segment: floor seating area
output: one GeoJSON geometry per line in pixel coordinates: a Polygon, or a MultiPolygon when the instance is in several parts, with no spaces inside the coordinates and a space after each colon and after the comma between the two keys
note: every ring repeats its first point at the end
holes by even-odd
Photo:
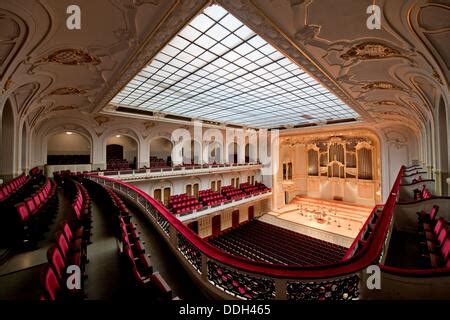
{"type": "Polygon", "coordinates": [[[103,196],[110,210],[111,217],[114,221],[118,243],[119,252],[123,258],[127,267],[135,282],[137,289],[145,290],[151,293],[159,300],[164,301],[179,298],[173,296],[172,290],[159,272],[155,272],[153,268],[150,255],[146,250],[144,243],[140,238],[139,226],[134,221],[132,212],[117,194],[110,188],[98,185],[96,187],[103,196]]]}
{"type": "Polygon", "coordinates": [[[421,250],[422,265],[426,268],[434,268],[445,267],[450,268],[450,244],[449,227],[445,220],[441,217],[438,217],[439,207],[435,205],[429,212],[422,211],[417,213],[418,217],[418,227],[421,250]]]}
{"type": "Polygon", "coordinates": [[[64,186],[65,192],[71,194],[72,201],[71,210],[67,214],[66,218],[59,228],[55,235],[55,244],[50,247],[47,252],[47,256],[48,262],[41,273],[41,289],[40,300],[67,300],[74,299],[81,300],[85,298],[84,289],[84,282],[87,277],[85,266],[88,262],[87,255],[87,247],[90,243],[92,217],[91,216],[91,199],[85,187],[78,182],[66,177],[64,180],[64,186]],[[74,266],[78,267],[81,274],[79,287],[74,279],[73,288],[69,288],[66,283],[73,270],[68,270],[69,266],[73,268],[74,266]]]}
{"type": "Polygon", "coordinates": [[[16,186],[13,192],[11,188],[7,197],[0,202],[0,207],[2,214],[2,223],[0,226],[0,242],[2,247],[11,247],[25,249],[31,249],[47,230],[57,207],[56,184],[48,178],[41,175],[39,170],[33,172],[33,176],[27,177],[21,176],[15,179],[11,184],[16,186]]]}
{"type": "Polygon", "coordinates": [[[276,226],[256,220],[248,222],[219,235],[208,240],[211,244],[225,251],[235,255],[242,256],[248,259],[256,261],[262,261],[275,264],[294,265],[306,266],[330,264],[341,260],[346,252],[346,248],[298,233],[276,226]]]}

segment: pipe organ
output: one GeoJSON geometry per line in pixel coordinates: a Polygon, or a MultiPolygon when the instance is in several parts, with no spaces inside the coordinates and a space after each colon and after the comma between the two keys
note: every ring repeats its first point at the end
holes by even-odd
{"type": "Polygon", "coordinates": [[[367,138],[360,138],[332,137],[326,140],[316,141],[311,141],[307,146],[308,176],[316,176],[345,179],[348,178],[369,180],[373,179],[373,159],[374,154],[372,151],[374,147],[372,141],[367,138]]]}

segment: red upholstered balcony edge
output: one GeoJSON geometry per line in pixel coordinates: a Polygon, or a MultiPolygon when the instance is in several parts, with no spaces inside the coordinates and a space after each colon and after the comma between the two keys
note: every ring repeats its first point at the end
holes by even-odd
{"type": "MultiPolygon", "coordinates": [[[[119,184],[135,192],[141,196],[153,206],[170,224],[174,228],[189,242],[203,254],[211,259],[223,264],[242,271],[264,275],[275,278],[302,279],[311,279],[330,278],[343,276],[355,273],[373,264],[380,254],[386,236],[393,212],[404,166],[400,170],[389,197],[381,213],[370,240],[358,253],[349,259],[332,264],[327,265],[306,267],[277,265],[260,262],[256,262],[243,258],[233,256],[211,245],[202,239],[192,231],[179,220],[166,208],[143,191],[127,183],[106,177],[89,174],[92,177],[109,181],[119,184]]],[[[358,242],[359,238],[356,238],[354,242],[358,242]]]]}

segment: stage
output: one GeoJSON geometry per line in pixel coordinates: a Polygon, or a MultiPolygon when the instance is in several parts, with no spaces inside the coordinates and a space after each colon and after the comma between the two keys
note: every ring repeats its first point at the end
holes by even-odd
{"type": "Polygon", "coordinates": [[[280,209],[269,212],[260,218],[260,220],[269,223],[297,232],[326,241],[334,243],[345,247],[349,247],[360,230],[373,208],[374,207],[360,205],[346,202],[317,199],[298,196],[289,204],[280,209]]]}

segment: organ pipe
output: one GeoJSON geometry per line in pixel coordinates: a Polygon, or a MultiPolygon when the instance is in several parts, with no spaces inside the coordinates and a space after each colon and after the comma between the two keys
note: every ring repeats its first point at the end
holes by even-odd
{"type": "Polygon", "coordinates": [[[372,150],[367,148],[361,148],[357,151],[358,165],[358,178],[361,179],[371,180],[372,178],[372,150]]]}

